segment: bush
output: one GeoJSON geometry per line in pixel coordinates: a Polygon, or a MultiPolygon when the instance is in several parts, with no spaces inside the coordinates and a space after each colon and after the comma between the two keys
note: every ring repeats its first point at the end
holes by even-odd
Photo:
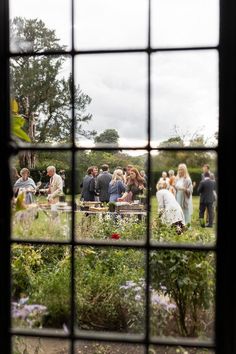
{"type": "MultiPolygon", "coordinates": [[[[205,336],[212,328],[212,317],[209,322],[206,318],[209,314],[208,308],[213,311],[214,290],[215,288],[214,280],[215,272],[215,258],[213,253],[206,252],[171,250],[171,251],[160,250],[152,252],[150,258],[152,287],[158,292],[163,292],[164,287],[164,295],[168,295],[176,304],[178,312],[176,319],[176,324],[180,335],[185,336],[194,336],[205,333],[205,336]],[[204,327],[203,323],[210,322],[211,329],[204,327]]],[[[191,235],[193,242],[195,234],[189,231],[181,235],[169,231],[170,238],[164,236],[168,234],[168,229],[163,227],[159,231],[159,237],[179,243],[184,242],[188,237],[188,242],[191,242],[191,235]]],[[[205,233],[205,240],[206,244],[211,238],[210,234],[205,233]]]]}

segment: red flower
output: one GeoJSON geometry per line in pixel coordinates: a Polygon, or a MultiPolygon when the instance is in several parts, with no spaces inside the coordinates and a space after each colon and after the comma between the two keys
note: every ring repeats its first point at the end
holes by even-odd
{"type": "Polygon", "coordinates": [[[121,236],[117,233],[113,233],[111,236],[112,239],[116,239],[116,240],[120,238],[121,236]]]}

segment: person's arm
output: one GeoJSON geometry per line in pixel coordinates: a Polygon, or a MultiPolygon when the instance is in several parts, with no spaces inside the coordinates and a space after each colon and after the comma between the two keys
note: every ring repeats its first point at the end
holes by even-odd
{"type": "Polygon", "coordinates": [[[122,201],[126,198],[128,194],[131,190],[131,186],[129,185],[126,186],[126,191],[125,192],[122,196],[122,197],[117,199],[117,201],[122,201]]]}
{"type": "Polygon", "coordinates": [[[201,194],[203,187],[202,181],[201,180],[197,189],[198,194],[201,194]]]}
{"type": "Polygon", "coordinates": [[[95,182],[95,178],[92,178],[90,181],[89,186],[89,190],[90,192],[95,194],[95,188],[96,190],[95,186],[96,186],[95,182]]]}

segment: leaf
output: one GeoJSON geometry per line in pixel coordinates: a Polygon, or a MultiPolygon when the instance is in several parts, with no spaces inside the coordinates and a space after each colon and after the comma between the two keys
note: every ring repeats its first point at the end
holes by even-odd
{"type": "Polygon", "coordinates": [[[21,128],[23,127],[25,123],[25,119],[21,116],[19,115],[13,114],[12,119],[12,134],[24,141],[31,142],[31,140],[24,130],[21,128]]]}
{"type": "Polygon", "coordinates": [[[17,197],[16,204],[16,211],[18,211],[26,209],[25,205],[24,204],[24,195],[25,197],[24,193],[19,193],[17,197]]]}
{"type": "Polygon", "coordinates": [[[17,101],[14,99],[12,99],[11,102],[11,109],[13,113],[13,114],[17,114],[19,110],[17,101]]]}

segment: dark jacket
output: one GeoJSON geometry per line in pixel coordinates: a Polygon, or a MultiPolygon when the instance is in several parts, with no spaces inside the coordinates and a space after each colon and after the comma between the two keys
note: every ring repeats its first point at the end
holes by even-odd
{"type": "Polygon", "coordinates": [[[112,178],[112,175],[107,171],[105,171],[98,175],[96,183],[96,190],[99,194],[99,198],[101,202],[108,202],[109,200],[109,195],[108,191],[109,187],[109,184],[112,178]]]}
{"type": "Polygon", "coordinates": [[[213,203],[214,201],[214,195],[213,191],[216,189],[216,185],[215,181],[214,181],[209,178],[206,178],[200,182],[198,188],[198,192],[200,195],[200,203],[204,203],[206,204],[213,203]]]}
{"type": "Polygon", "coordinates": [[[91,175],[86,175],[83,180],[82,184],[82,188],[81,199],[83,199],[85,201],[94,201],[95,199],[95,180],[93,176],[91,175]]]}

